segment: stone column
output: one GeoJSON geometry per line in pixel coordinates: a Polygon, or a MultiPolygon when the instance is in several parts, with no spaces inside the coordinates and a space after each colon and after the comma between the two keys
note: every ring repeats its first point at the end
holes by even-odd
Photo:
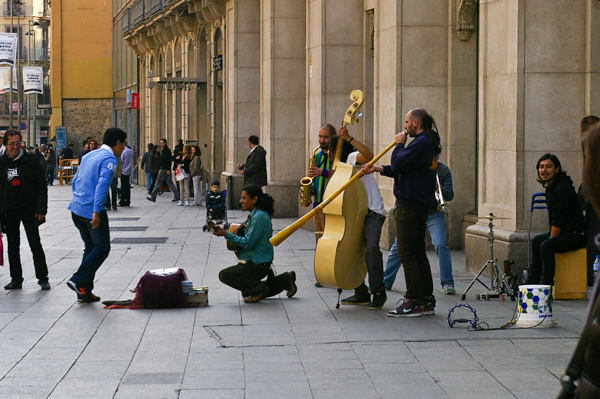
{"type": "Polygon", "coordinates": [[[267,193],[276,199],[276,217],[295,217],[298,213],[298,203],[299,181],[305,171],[300,170],[299,165],[304,165],[307,159],[304,154],[305,144],[306,104],[306,65],[305,61],[306,49],[305,43],[306,5],[305,0],[263,0],[261,7],[261,52],[260,123],[261,141],[267,152],[267,161],[269,178],[267,193]]]}
{"type": "MultiPolygon", "coordinates": [[[[537,181],[536,163],[540,156],[549,152],[558,155],[564,169],[571,175],[576,187],[580,184],[582,159],[579,130],[579,122],[590,110],[590,104],[598,105],[598,86],[591,83],[597,75],[598,65],[597,51],[591,51],[592,38],[597,37],[599,12],[597,2],[575,2],[568,0],[554,0],[551,7],[544,1],[500,1],[482,0],[480,8],[479,82],[478,205],[479,217],[492,213],[509,219],[495,221],[495,256],[501,264],[504,259],[516,260],[516,270],[526,268],[527,240],[531,195],[544,189],[537,181]],[[596,54],[593,60],[590,53],[596,54]]],[[[484,221],[467,229],[466,243],[467,269],[478,270],[489,256],[487,241],[488,223],[484,221]]],[[[535,211],[532,236],[548,228],[546,212],[535,211]]]]}
{"type": "Polygon", "coordinates": [[[224,176],[231,177],[229,189],[231,204],[236,206],[243,186],[243,179],[236,166],[238,162],[244,163],[249,152],[247,142],[250,135],[260,135],[260,0],[229,0],[226,4],[225,52],[224,57],[225,72],[224,87],[226,109],[225,114],[225,169],[224,176]]]}

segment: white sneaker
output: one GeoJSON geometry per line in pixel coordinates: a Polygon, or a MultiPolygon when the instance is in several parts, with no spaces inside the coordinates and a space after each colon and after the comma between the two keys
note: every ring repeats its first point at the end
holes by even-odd
{"type": "Polygon", "coordinates": [[[190,205],[189,201],[185,201],[185,206],[190,206],[190,205]]]}
{"type": "Polygon", "coordinates": [[[179,201],[177,205],[178,206],[183,206],[184,205],[183,201],[179,201]]]}

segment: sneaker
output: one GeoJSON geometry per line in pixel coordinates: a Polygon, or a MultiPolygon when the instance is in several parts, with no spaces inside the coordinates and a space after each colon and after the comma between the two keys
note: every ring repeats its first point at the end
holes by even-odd
{"type": "Polygon", "coordinates": [[[417,300],[405,298],[401,300],[402,302],[401,306],[400,306],[394,310],[388,312],[387,315],[389,317],[420,317],[422,314],[422,309],[417,304],[417,300]]]}
{"type": "Polygon", "coordinates": [[[296,278],[296,273],[293,271],[289,272],[288,273],[288,274],[290,289],[286,291],[286,294],[288,298],[292,298],[297,292],[298,289],[296,283],[295,284],[296,278]]]}
{"type": "Polygon", "coordinates": [[[421,306],[422,314],[427,315],[433,315],[435,314],[435,310],[436,302],[435,297],[432,295],[425,298],[421,301],[422,305],[421,306]]]}
{"type": "Polygon", "coordinates": [[[372,300],[368,307],[369,310],[378,310],[382,308],[387,301],[387,297],[384,291],[373,295],[372,300]]]}
{"type": "Polygon", "coordinates": [[[69,280],[67,283],[68,287],[77,293],[77,297],[79,302],[84,303],[98,302],[101,298],[89,292],[84,288],[79,286],[73,281],[69,280]]]}
{"type": "Polygon", "coordinates": [[[366,306],[371,304],[371,300],[370,295],[364,296],[365,297],[354,295],[352,296],[341,300],[341,304],[346,305],[355,305],[366,306]]]}
{"type": "Polygon", "coordinates": [[[453,286],[448,286],[448,285],[443,287],[442,292],[445,295],[455,295],[456,292],[453,286]]]}
{"type": "Polygon", "coordinates": [[[190,202],[189,201],[185,201],[185,206],[190,206],[190,202]]]}
{"type": "Polygon", "coordinates": [[[184,205],[183,201],[179,201],[177,205],[178,206],[183,206],[184,205]]]}

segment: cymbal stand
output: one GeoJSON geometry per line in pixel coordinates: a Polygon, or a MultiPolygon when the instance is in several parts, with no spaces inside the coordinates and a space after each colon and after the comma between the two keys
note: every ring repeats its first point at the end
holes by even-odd
{"type": "MultiPolygon", "coordinates": [[[[495,298],[499,298],[501,294],[508,294],[514,302],[516,293],[511,286],[506,275],[500,267],[497,261],[494,257],[493,250],[494,237],[493,224],[493,215],[490,214],[488,240],[490,247],[490,257],[476,275],[462,295],[461,300],[465,300],[467,292],[468,292],[476,281],[483,285],[488,291],[494,291],[487,294],[481,294],[482,299],[495,298]],[[480,277],[489,264],[491,267],[491,285],[489,288],[480,278],[480,277]]],[[[478,294],[476,299],[479,299],[480,295],[478,294]]]]}

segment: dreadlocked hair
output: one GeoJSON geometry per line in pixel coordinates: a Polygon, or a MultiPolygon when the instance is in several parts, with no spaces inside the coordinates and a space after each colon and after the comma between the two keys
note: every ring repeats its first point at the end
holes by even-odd
{"type": "Polygon", "coordinates": [[[419,123],[422,127],[427,133],[434,147],[434,155],[430,169],[433,170],[437,170],[437,154],[441,153],[442,149],[440,136],[439,135],[437,126],[434,119],[425,109],[421,108],[415,108],[409,112],[413,118],[419,120],[419,123]]]}

